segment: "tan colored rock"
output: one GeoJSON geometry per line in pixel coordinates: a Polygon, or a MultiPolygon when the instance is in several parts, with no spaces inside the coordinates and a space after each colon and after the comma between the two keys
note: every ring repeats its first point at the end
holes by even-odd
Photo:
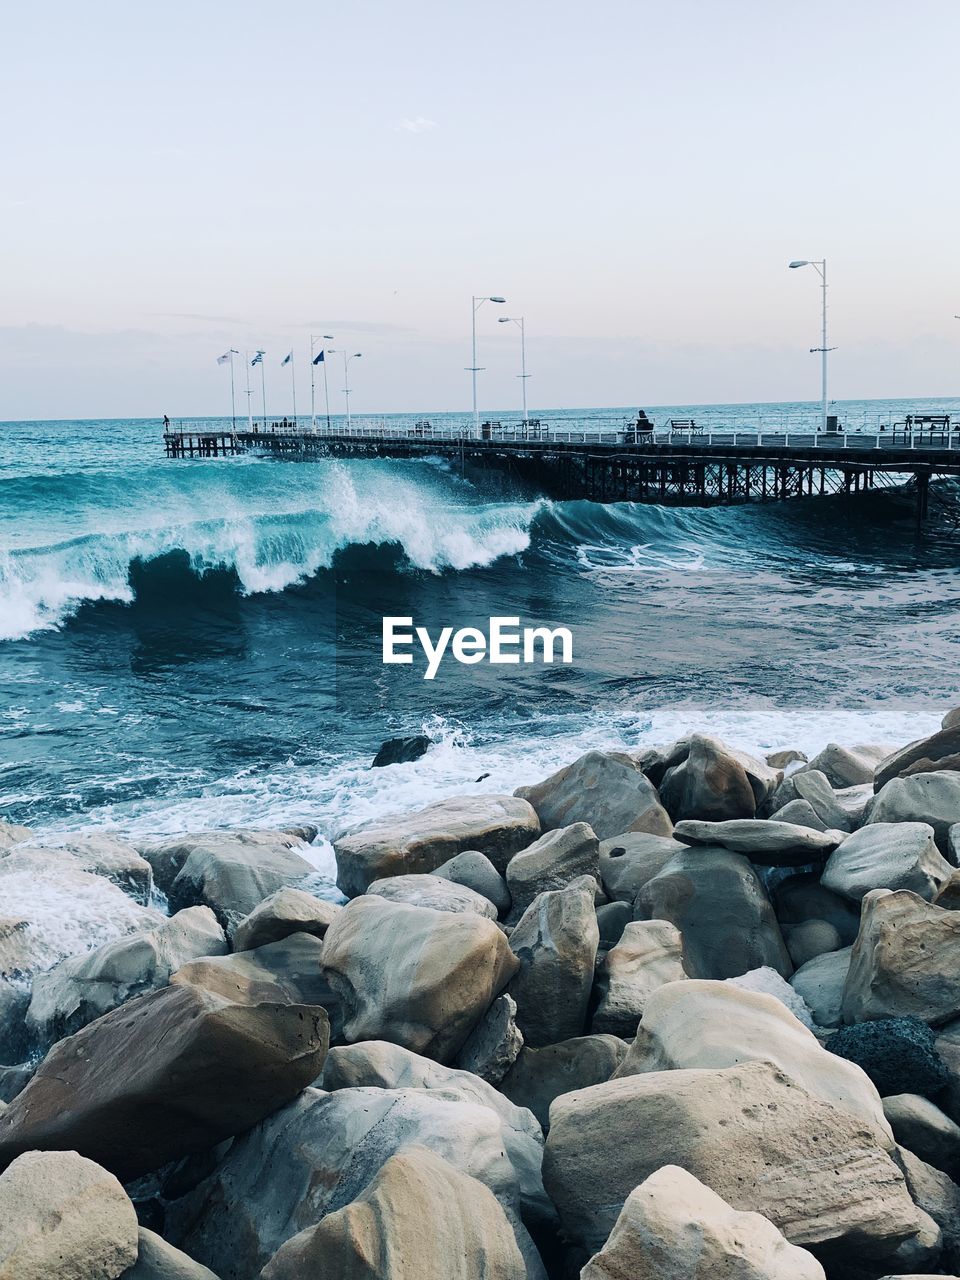
{"type": "Polygon", "coordinates": [[[448,798],[417,812],[385,816],[351,829],[334,842],[340,889],[351,898],[364,893],[372,881],[394,875],[431,872],[464,850],[483,852],[502,875],[511,856],[534,841],[540,834],[540,824],[535,811],[525,800],[509,796],[486,795],[448,798]]]}
{"type": "Polygon", "coordinates": [[[165,1241],[162,1237],[142,1226],[139,1231],[139,1250],[137,1262],[122,1275],[122,1280],[219,1280],[215,1273],[165,1241]]]}
{"type": "Polygon", "coordinates": [[[389,901],[456,913],[469,912],[495,920],[498,914],[494,904],[478,892],[435,875],[426,873],[411,873],[374,880],[368,887],[367,894],[381,897],[389,901]]]}
{"type": "Polygon", "coordinates": [[[581,822],[588,823],[599,840],[605,840],[622,832],[639,831],[668,837],[673,827],[655,788],[632,757],[622,753],[593,750],[534,786],[519,788],[515,794],[531,802],[545,831],[581,822]]]}
{"type": "Polygon", "coordinates": [[[85,870],[108,878],[141,905],[149,906],[153,887],[153,873],[149,863],[141,857],[134,845],[113,833],[106,831],[95,831],[86,835],[75,835],[59,844],[58,849],[70,853],[85,870]]]}
{"type": "Polygon", "coordinates": [[[793,1243],[836,1257],[885,1258],[921,1229],[924,1221],[909,1196],[900,1168],[875,1141],[875,1129],[810,1094],[765,1060],[716,1070],[676,1070],[624,1077],[555,1099],[544,1158],[544,1182],[570,1238],[595,1251],[606,1241],[630,1192],[664,1164],[680,1165],[738,1210],[761,1212],[793,1243]]]}
{"type": "Polygon", "coordinates": [[[322,940],[309,933],[294,933],[276,942],[229,955],[204,957],[185,964],[171,978],[171,984],[199,986],[231,1002],[251,1006],[267,1003],[318,1006],[328,1010],[333,991],[321,972],[322,940]]]}
{"type": "Polygon", "coordinates": [[[933,827],[938,848],[946,856],[949,852],[949,828],[957,822],[960,811],[960,773],[949,771],[934,771],[903,777],[897,777],[886,783],[867,807],[865,824],[884,823],[925,822],[933,827]]]}
{"type": "Polygon", "coordinates": [[[682,939],[679,931],[669,921],[651,920],[628,922],[620,940],[606,955],[598,983],[600,999],[591,1023],[592,1033],[608,1033],[627,1039],[634,1036],[648,1000],[654,991],[666,984],[685,979],[682,939]]]}
{"type": "Polygon", "coordinates": [[[708,845],[718,846],[746,856],[755,864],[777,866],[807,865],[825,858],[836,849],[842,838],[841,832],[824,832],[782,821],[753,819],[719,821],[685,820],[675,824],[674,839],[693,846],[708,845]]]}
{"type": "Polygon", "coordinates": [[[960,914],[929,904],[913,892],[876,890],[863,897],[860,931],[853,947],[842,1001],[843,1021],[849,1023],[879,1018],[913,1015],[935,1026],[960,1016],[960,914]]]}
{"type": "Polygon", "coordinates": [[[549,1111],[554,1099],[563,1094],[606,1082],[613,1076],[629,1049],[626,1042],[614,1036],[599,1034],[574,1038],[537,1049],[523,1047],[514,1066],[501,1083],[500,1091],[519,1106],[530,1109],[546,1132],[549,1127],[549,1111]]]}
{"type": "Polygon", "coordinates": [[[341,908],[336,904],[318,899],[303,890],[286,886],[279,889],[261,902],[241,922],[234,933],[233,946],[235,951],[249,950],[281,940],[293,933],[302,932],[322,938],[341,908]]]}
{"type": "Polygon", "coordinates": [[[754,817],[758,809],[773,793],[782,776],[778,771],[712,737],[696,734],[689,739],[689,750],[682,762],[667,770],[660,785],[662,802],[675,822],[685,819],[716,821],[754,817]]]}
{"type": "Polygon", "coordinates": [[[889,753],[888,746],[875,744],[863,744],[847,747],[831,742],[809,762],[809,769],[821,772],[826,776],[831,786],[837,789],[873,782],[875,770],[889,753]]]}
{"type": "Polygon", "coordinates": [[[367,895],[349,902],[330,927],[323,943],[323,970],[343,1007],[343,1035],[346,1040],[385,1039],[442,1062],[452,1059],[486,1011],[520,967],[503,933],[493,921],[471,913],[459,914],[406,905],[367,895]]]}
{"type": "Polygon", "coordinates": [[[873,823],[852,834],[830,856],[821,878],[823,886],[857,903],[871,890],[880,888],[909,890],[928,900],[933,900],[950,877],[952,869],[937,848],[933,828],[926,823],[914,822],[873,823]]]}
{"type": "Polygon", "coordinates": [[[766,754],[764,758],[767,765],[776,770],[793,770],[802,765],[808,763],[808,758],[803,752],[796,749],[788,748],[772,752],[766,754]]]}
{"type": "Polygon", "coordinates": [[[262,1280],[301,1280],[310,1275],[335,1277],[339,1280],[370,1280],[374,1275],[395,1280],[527,1280],[528,1270],[507,1217],[491,1191],[426,1148],[413,1145],[391,1157],[358,1199],[287,1241],[262,1271],[262,1280]]]}
{"type": "Polygon", "coordinates": [[[549,830],[526,849],[514,855],[506,867],[506,880],[512,902],[510,920],[517,921],[538,893],[563,888],[582,875],[588,875],[599,881],[599,843],[592,829],[587,823],[578,822],[569,826],[549,830]]]}
{"type": "Polygon", "coordinates": [[[135,1211],[121,1184],[111,1173],[73,1151],[29,1151],[13,1161],[0,1177],[0,1280],[117,1280],[136,1259],[138,1251],[138,1225],[135,1211]]]}
{"type": "Polygon", "coordinates": [[[678,1166],[667,1165],[653,1173],[628,1196],[606,1245],[581,1270],[581,1280],[826,1280],[823,1268],[809,1252],[790,1244],[769,1220],[757,1213],[737,1211],[696,1178],[678,1166]]]}
{"type": "Polygon", "coordinates": [[[931,771],[960,769],[960,724],[954,724],[943,728],[934,734],[915,741],[885,757],[877,764],[873,779],[875,791],[879,791],[893,778],[931,771]]]}

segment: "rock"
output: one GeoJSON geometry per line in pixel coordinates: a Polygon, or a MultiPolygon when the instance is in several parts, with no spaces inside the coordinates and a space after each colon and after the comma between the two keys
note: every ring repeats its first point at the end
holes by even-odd
{"type": "Polygon", "coordinates": [[[866,824],[886,823],[923,822],[933,827],[938,848],[945,856],[949,851],[948,835],[950,826],[956,822],[960,813],[960,772],[935,771],[891,780],[884,785],[867,807],[866,824]]]}
{"type": "Polygon", "coordinates": [[[505,917],[509,911],[511,903],[510,895],[504,878],[484,854],[474,849],[462,852],[439,866],[433,874],[439,877],[472,889],[493,903],[501,917],[505,917]]]}
{"type": "Polygon", "coordinates": [[[635,916],[669,920],[680,930],[684,940],[685,967],[691,977],[723,979],[767,965],[788,977],[793,966],[766,891],[747,858],[720,848],[700,847],[678,854],[640,890],[635,907],[635,916]]]}
{"type": "Polygon", "coordinates": [[[765,763],[774,770],[793,771],[793,767],[808,763],[808,757],[801,751],[794,749],[784,749],[765,754],[765,763]]]}
{"type": "Polygon", "coordinates": [[[39,1042],[47,1044],[72,1033],[130,999],[167,984],[172,973],[196,956],[221,955],[227,951],[226,939],[212,911],[202,906],[183,910],[152,929],[118,939],[85,954],[69,957],[35,979],[26,1023],[39,1042]]]}
{"type": "Polygon", "coordinates": [[[436,910],[457,913],[467,912],[496,920],[497,910],[493,903],[472,889],[431,874],[418,874],[414,873],[388,877],[373,881],[367,889],[369,895],[381,897],[389,901],[430,908],[436,910]]]}
{"type": "Polygon", "coordinates": [[[546,1131],[549,1127],[550,1104],[560,1095],[604,1082],[612,1077],[626,1054],[628,1045],[615,1036],[598,1034],[574,1038],[537,1049],[526,1047],[522,1049],[514,1066],[501,1083],[501,1091],[519,1106],[529,1108],[546,1131]]]}
{"type": "Polygon", "coordinates": [[[756,1061],[717,1070],[678,1070],[623,1077],[555,1099],[544,1159],[544,1183],[558,1210],[564,1230],[575,1241],[594,1251],[603,1246],[629,1193],[664,1164],[679,1164],[738,1210],[762,1212],[794,1244],[817,1248],[818,1254],[840,1257],[851,1252],[857,1259],[888,1256],[924,1225],[895,1162],[876,1142],[875,1129],[806,1092],[770,1062],[756,1061]]]}
{"type": "Polygon", "coordinates": [[[0,1100],[7,1105],[23,1089],[35,1073],[37,1064],[31,1060],[17,1064],[0,1065],[0,1100]]]}
{"type": "Polygon", "coordinates": [[[821,879],[823,886],[857,903],[871,890],[880,888],[909,890],[931,901],[950,876],[952,870],[937,848],[932,827],[922,822],[872,823],[851,835],[830,855],[821,879]]]}
{"type": "Polygon", "coordinates": [[[594,906],[595,881],[587,876],[565,888],[542,893],[532,902],[511,934],[509,946],[518,960],[518,971],[508,988],[517,1005],[516,1021],[527,1045],[538,1047],[578,1035],[583,1031],[593,982],[599,935],[594,906]]]}
{"type": "Polygon", "coordinates": [[[805,827],[818,831],[825,832],[832,829],[821,817],[815,808],[805,799],[798,798],[788,802],[771,814],[771,820],[805,827]]]}
{"type": "Polygon", "coordinates": [[[694,1068],[718,1069],[756,1061],[768,1061],[808,1093],[870,1128],[879,1147],[892,1148],[892,1133],[885,1119],[880,1096],[862,1070],[827,1053],[813,1034],[774,996],[740,989],[729,983],[690,980],[663,986],[649,997],[638,1033],[617,1073],[617,1077],[694,1068]]]}
{"type": "Polygon", "coordinates": [[[872,1080],[881,1094],[886,1095],[911,1091],[925,1096],[936,1096],[948,1081],[948,1072],[936,1048],[934,1034],[925,1023],[914,1017],[881,1018],[842,1028],[827,1039],[825,1045],[827,1050],[857,1064],[872,1080]]]}
{"type": "Polygon", "coordinates": [[[915,741],[885,757],[877,765],[872,778],[874,790],[878,792],[893,778],[934,771],[960,770],[960,723],[943,728],[932,735],[915,741]]]}
{"type": "Polygon", "coordinates": [[[373,881],[393,875],[430,872],[464,850],[483,852],[502,875],[510,857],[540,836],[540,825],[534,809],[521,799],[508,796],[486,795],[448,798],[417,812],[383,817],[351,829],[334,842],[338,871],[338,886],[349,898],[362,894],[373,881]]]}
{"type": "MultiPolygon", "coordinates": [[[[35,1051],[35,1039],[26,1027],[26,1016],[30,1001],[30,983],[22,979],[0,978],[0,1057],[8,1062],[30,1055],[35,1051]]],[[[2,947],[2,923],[0,923],[0,947],[2,947]]]]}
{"type": "Polygon", "coordinates": [[[769,812],[779,817],[786,806],[805,802],[819,818],[825,829],[844,831],[849,831],[858,825],[872,790],[869,786],[860,789],[855,797],[845,791],[835,792],[824,774],[818,770],[805,768],[792,774],[781,783],[768,801],[769,812]]]}
{"type": "MultiPolygon", "coordinates": [[[[953,869],[949,877],[941,886],[933,900],[936,905],[948,910],[960,910],[960,870],[953,869]]],[[[953,834],[957,829],[956,824],[950,831],[951,856],[955,856],[955,848],[956,840],[953,834]]]]}
{"type": "Polygon", "coordinates": [[[826,1280],[822,1266],[810,1253],[789,1243],[769,1220],[758,1213],[737,1211],[696,1178],[676,1165],[667,1165],[653,1173],[628,1195],[608,1241],[581,1271],[581,1280],[826,1280]]]}
{"type": "Polygon", "coordinates": [[[843,1018],[847,1024],[880,1018],[913,1015],[934,1026],[960,1015],[960,914],[930,904],[909,891],[874,890],[862,899],[860,932],[853,946],[843,999],[843,1018]]]}
{"type": "Polygon", "coordinates": [[[664,920],[633,921],[626,926],[622,939],[607,953],[599,984],[600,1000],[591,1024],[592,1033],[608,1033],[627,1039],[634,1036],[650,995],[665,984],[684,979],[682,938],[675,926],[664,920]]]}
{"type": "Polygon", "coordinates": [[[742,819],[743,820],[713,821],[686,820],[678,822],[674,829],[674,839],[693,846],[708,845],[721,847],[746,856],[755,864],[777,866],[808,865],[826,858],[843,839],[840,832],[824,832],[774,820],[742,819]]]}
{"type": "Polygon", "coordinates": [[[596,913],[599,932],[601,949],[608,949],[620,941],[626,926],[633,919],[633,911],[632,904],[624,901],[615,901],[602,905],[596,909],[596,913]]]}
{"type": "Polygon", "coordinates": [[[330,927],[323,943],[323,970],[343,1006],[343,1036],[348,1040],[385,1039],[444,1062],[454,1057],[485,1012],[520,967],[503,934],[493,921],[471,913],[451,913],[364,896],[347,904],[330,927]]]}
{"type": "Polygon", "coordinates": [[[632,757],[626,754],[593,750],[536,785],[519,788],[515,794],[530,802],[537,812],[544,831],[582,822],[589,824],[599,840],[605,840],[617,834],[630,831],[670,836],[672,826],[655,788],[632,757]]]}
{"type": "Polygon", "coordinates": [[[69,853],[86,871],[106,877],[144,907],[149,905],[153,888],[153,873],[150,864],[140,855],[132,844],[107,831],[99,831],[85,836],[74,836],[57,847],[62,851],[69,853]]]}
{"type": "Polygon", "coordinates": [[[686,818],[716,821],[754,817],[760,804],[764,803],[780,781],[780,774],[765,764],[731,748],[717,739],[695,733],[690,739],[689,752],[683,762],[667,770],[661,784],[661,800],[675,823],[686,818]]]}
{"type": "Polygon", "coordinates": [[[835,927],[844,946],[853,944],[859,928],[859,909],[852,906],[850,901],[822,886],[817,873],[808,872],[790,875],[774,886],[771,891],[777,917],[785,931],[811,919],[827,922],[835,927]]]}
{"type": "Polygon", "coordinates": [[[305,847],[300,839],[277,831],[257,830],[231,830],[191,834],[158,843],[142,850],[153,868],[158,884],[168,895],[172,910],[195,905],[207,905],[213,910],[231,937],[243,920],[261,903],[282,887],[296,885],[314,872],[314,867],[297,851],[305,847]]]}
{"type": "Polygon", "coordinates": [[[806,1027],[811,1030],[816,1030],[816,1024],[806,1003],[789,982],[774,970],[768,967],[763,967],[723,981],[728,985],[746,991],[754,992],[773,997],[806,1027]]]}
{"type": "Polygon", "coordinates": [[[907,1149],[899,1147],[895,1157],[903,1172],[908,1189],[917,1207],[931,1218],[943,1233],[943,1243],[951,1254],[956,1255],[960,1217],[960,1188],[944,1173],[928,1164],[907,1149]]]}
{"type": "Polygon", "coordinates": [[[385,1041],[368,1041],[360,1044],[336,1047],[328,1055],[322,1079],[324,1089],[332,1092],[341,1089],[432,1090],[490,1108],[496,1113],[502,1125],[504,1146],[518,1178],[520,1202],[525,1218],[550,1221],[555,1215],[543,1189],[541,1170],[543,1147],[543,1136],[539,1123],[526,1107],[515,1104],[489,1084],[467,1071],[444,1066],[385,1041]]]}
{"type": "Polygon", "coordinates": [[[303,890],[290,887],[282,887],[261,902],[240,923],[234,932],[233,945],[235,951],[249,950],[281,940],[293,933],[304,932],[322,939],[340,909],[337,904],[319,900],[303,890]]]}
{"type": "Polygon", "coordinates": [[[14,845],[32,838],[33,832],[30,828],[13,824],[0,819],[0,852],[6,851],[14,845]]]}
{"type": "Polygon", "coordinates": [[[835,926],[824,920],[811,919],[795,926],[786,933],[786,943],[792,961],[798,969],[819,955],[842,949],[842,940],[835,926]]]}
{"type": "Polygon", "coordinates": [[[874,744],[863,744],[851,747],[830,743],[809,762],[809,769],[823,773],[832,787],[838,789],[873,782],[875,769],[888,753],[888,747],[874,744]]]}
{"type": "Polygon", "coordinates": [[[591,827],[582,821],[569,826],[549,830],[526,849],[514,855],[506,867],[506,881],[512,900],[511,920],[516,922],[539,893],[563,888],[583,874],[600,880],[599,843],[591,827]]]}
{"type": "Polygon", "coordinates": [[[72,1148],[94,1159],[126,1182],[175,1159],[207,1148],[247,1128],[297,1094],[320,1073],[327,1048],[328,1022],[322,1008],[266,1004],[250,1007],[231,1003],[196,986],[166,987],[120,1006],[53,1047],[32,1079],[0,1118],[0,1168],[30,1149],[72,1148]]]}
{"type": "Polygon", "coordinates": [[[948,1174],[952,1174],[960,1165],[960,1127],[936,1105],[927,1098],[916,1093],[907,1092],[883,1097],[884,1112],[898,1144],[907,1148],[922,1160],[948,1174]]]}
{"type": "Polygon", "coordinates": [[[523,1036],[516,1023],[517,1006],[512,997],[505,993],[496,999],[470,1034],[460,1051],[456,1064],[460,1069],[473,1073],[492,1085],[498,1085],[514,1064],[523,1046],[523,1036]]]}
{"type": "Polygon", "coordinates": [[[640,833],[627,832],[601,842],[599,851],[600,875],[604,888],[611,898],[632,904],[642,887],[667,864],[673,856],[684,850],[685,846],[673,838],[640,833]]]}
{"type": "Polygon", "coordinates": [[[796,970],[789,981],[811,1010],[817,1026],[824,1028],[839,1027],[842,1021],[842,1006],[843,992],[850,961],[851,946],[817,957],[807,962],[796,970]]]}
{"type": "Polygon", "coordinates": [[[249,1006],[264,1004],[285,1004],[323,1007],[332,1023],[338,1006],[332,999],[333,991],[321,972],[323,941],[308,933],[295,933],[277,942],[225,956],[208,956],[186,963],[171,978],[171,985],[190,985],[203,988],[233,1003],[249,1006]]]}
{"type": "MultiPolygon", "coordinates": [[[[476,1104],[456,1090],[344,1088],[331,1093],[311,1088],[236,1140],[205,1182],[168,1207],[166,1235],[192,1256],[218,1270],[225,1280],[256,1280],[261,1270],[286,1240],[356,1200],[391,1156],[413,1144],[424,1146],[463,1173],[479,1180],[497,1197],[513,1227],[521,1251],[532,1267],[537,1255],[519,1219],[518,1176],[505,1151],[503,1122],[489,1106],[476,1104]]],[[[432,1214],[420,1223],[424,1233],[441,1206],[434,1204],[432,1214]]]]}
{"type": "Polygon", "coordinates": [[[285,1242],[260,1274],[263,1280],[301,1280],[309,1276],[326,1276],[340,1280],[369,1280],[373,1275],[396,1280],[527,1280],[528,1271],[509,1220],[492,1192],[475,1178],[469,1177],[426,1148],[412,1144],[389,1158],[357,1199],[285,1242]]]}
{"type": "Polygon", "coordinates": [[[136,1213],[122,1186],[112,1174],[73,1151],[31,1151],[14,1160],[0,1177],[0,1280],[117,1280],[138,1257],[138,1230],[136,1213]]]}
{"type": "Polygon", "coordinates": [[[372,762],[371,768],[383,767],[395,764],[412,762],[423,756],[431,745],[431,740],[428,736],[421,734],[388,739],[381,744],[372,762]]]}
{"type": "Polygon", "coordinates": [[[139,1230],[139,1250],[137,1263],[122,1274],[122,1280],[219,1280],[213,1271],[194,1261],[186,1254],[170,1245],[157,1234],[141,1226],[139,1230]]]}

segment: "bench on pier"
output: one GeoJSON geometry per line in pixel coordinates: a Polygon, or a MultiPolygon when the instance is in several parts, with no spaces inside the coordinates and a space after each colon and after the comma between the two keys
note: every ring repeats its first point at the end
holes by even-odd
{"type": "Polygon", "coordinates": [[[702,434],[702,427],[698,427],[695,420],[691,419],[670,419],[670,430],[676,432],[685,432],[698,434],[702,434]]]}

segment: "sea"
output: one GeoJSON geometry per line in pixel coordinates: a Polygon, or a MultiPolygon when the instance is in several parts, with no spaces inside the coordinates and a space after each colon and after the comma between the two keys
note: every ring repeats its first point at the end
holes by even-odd
{"type": "MultiPolygon", "coordinates": [[[[0,815],[55,843],[83,827],[145,837],[218,827],[316,825],[319,880],[333,877],[330,839],[357,822],[459,793],[513,792],[595,747],[634,749],[699,730],[758,753],[789,746],[813,753],[829,741],[900,744],[933,730],[960,697],[960,560],[952,483],[939,485],[929,529],[918,537],[910,495],[897,487],[867,494],[710,509],[550,500],[495,474],[463,475],[441,459],[283,461],[260,457],[167,460],[157,420],[0,422],[0,815]],[[567,626],[574,635],[574,663],[508,667],[445,661],[434,681],[423,680],[424,664],[382,665],[381,618],[404,615],[430,630],[486,625],[490,616],[517,616],[523,625],[567,626]],[[371,758],[385,737],[428,733],[433,747],[417,762],[371,770],[371,758]]],[[[813,421],[816,405],[646,406],[655,421],[690,418],[719,425],[813,421]]],[[[916,410],[960,414],[960,400],[845,401],[830,408],[856,431],[916,410]]],[[[636,414],[631,408],[540,412],[552,426],[609,429],[636,414]]],[[[464,417],[428,414],[438,427],[464,417]]]]}

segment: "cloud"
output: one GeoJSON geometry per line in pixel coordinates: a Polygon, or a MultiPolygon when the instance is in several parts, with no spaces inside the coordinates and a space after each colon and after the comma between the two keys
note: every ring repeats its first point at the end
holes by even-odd
{"type": "Polygon", "coordinates": [[[396,131],[406,131],[411,133],[418,134],[431,131],[439,127],[438,123],[421,115],[411,118],[405,117],[395,122],[392,127],[396,131]]]}
{"type": "Polygon", "coordinates": [[[215,315],[208,315],[200,313],[152,313],[158,317],[189,320],[197,322],[248,326],[250,321],[235,318],[215,315]]]}
{"type": "Polygon", "coordinates": [[[395,324],[361,321],[333,320],[310,320],[304,325],[286,325],[285,328],[308,328],[319,331],[326,329],[334,333],[341,331],[378,336],[388,336],[394,334],[408,334],[416,331],[412,328],[395,324]]]}

